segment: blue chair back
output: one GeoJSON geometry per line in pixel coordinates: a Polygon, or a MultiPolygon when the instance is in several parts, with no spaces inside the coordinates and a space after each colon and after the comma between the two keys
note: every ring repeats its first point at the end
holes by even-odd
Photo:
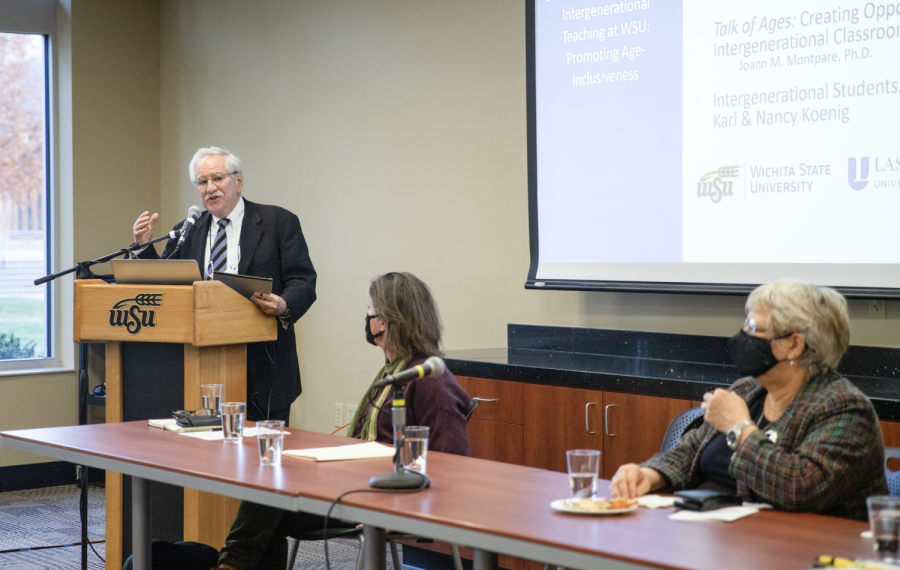
{"type": "Polygon", "coordinates": [[[660,451],[665,452],[671,450],[685,433],[702,425],[704,413],[700,407],[696,407],[685,411],[678,414],[670,423],[664,436],[660,451]]]}
{"type": "Polygon", "coordinates": [[[885,463],[884,467],[885,471],[885,475],[890,495],[896,497],[900,497],[900,471],[891,471],[888,467],[888,460],[893,458],[900,460],[900,449],[891,447],[885,447],[885,463]]]}

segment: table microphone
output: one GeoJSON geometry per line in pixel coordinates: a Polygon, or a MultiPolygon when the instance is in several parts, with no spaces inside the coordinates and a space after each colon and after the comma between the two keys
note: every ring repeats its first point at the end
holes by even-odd
{"type": "Polygon", "coordinates": [[[410,381],[426,377],[436,377],[442,375],[445,369],[444,361],[441,358],[432,356],[421,364],[392,375],[387,376],[381,380],[373,384],[373,388],[378,388],[393,384],[402,385],[410,381]]]}

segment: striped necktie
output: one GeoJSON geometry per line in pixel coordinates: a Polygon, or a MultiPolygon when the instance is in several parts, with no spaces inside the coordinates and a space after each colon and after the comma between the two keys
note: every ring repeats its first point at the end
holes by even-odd
{"type": "Polygon", "coordinates": [[[225,229],[229,222],[228,218],[223,218],[218,223],[218,230],[211,248],[210,259],[208,269],[208,276],[211,280],[214,272],[224,272],[227,264],[227,237],[225,229]]]}

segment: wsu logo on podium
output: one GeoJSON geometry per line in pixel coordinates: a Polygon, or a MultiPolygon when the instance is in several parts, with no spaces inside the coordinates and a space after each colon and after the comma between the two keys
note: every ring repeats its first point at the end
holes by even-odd
{"type": "Polygon", "coordinates": [[[134,298],[122,300],[116,303],[110,311],[109,323],[111,327],[125,327],[128,333],[136,335],[145,327],[153,328],[156,326],[155,311],[145,307],[158,307],[162,305],[163,299],[163,293],[137,294],[134,298]]]}

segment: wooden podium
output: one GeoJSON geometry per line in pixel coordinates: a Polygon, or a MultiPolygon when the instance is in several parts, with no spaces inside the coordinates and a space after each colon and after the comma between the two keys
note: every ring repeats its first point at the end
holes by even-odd
{"type": "MultiPolygon", "coordinates": [[[[264,314],[250,301],[222,283],[215,281],[199,281],[190,286],[112,285],[100,280],[80,280],[75,282],[74,309],[74,342],[106,342],[106,423],[148,418],[135,417],[135,410],[127,418],[125,394],[127,390],[138,391],[138,398],[150,397],[154,392],[167,390],[143,379],[141,384],[130,386],[126,380],[123,364],[129,343],[167,343],[171,346],[183,345],[183,402],[166,401],[156,408],[163,414],[156,417],[170,417],[171,410],[163,411],[166,406],[194,410],[201,408],[199,385],[210,383],[224,384],[223,401],[245,402],[247,397],[247,342],[274,341],[277,337],[277,320],[264,314]]],[[[192,489],[184,489],[183,540],[201,542],[221,549],[237,510],[237,500],[192,489]]],[[[120,473],[106,472],[106,568],[118,570],[123,566],[123,522],[130,528],[130,521],[123,520],[123,479],[120,473]]],[[[145,362],[136,365],[152,374],[160,362],[145,362]]]]}

